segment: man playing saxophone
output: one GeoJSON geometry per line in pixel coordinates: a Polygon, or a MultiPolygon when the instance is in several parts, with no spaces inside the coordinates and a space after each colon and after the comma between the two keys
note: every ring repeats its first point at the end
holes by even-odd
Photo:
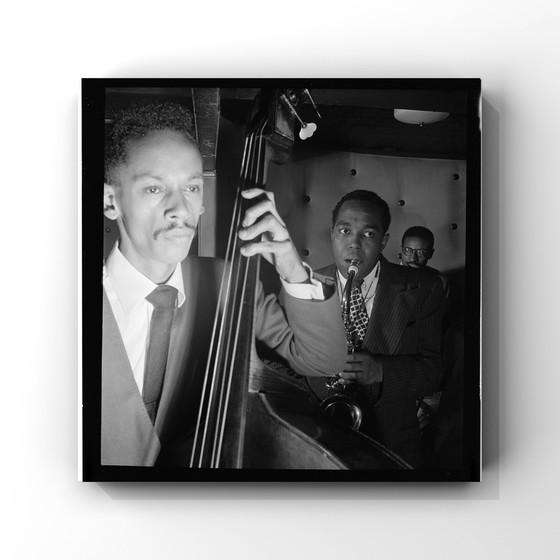
{"type": "MultiPolygon", "coordinates": [[[[383,444],[413,466],[417,466],[420,458],[421,435],[417,417],[417,400],[435,390],[442,376],[441,355],[441,320],[444,307],[444,296],[441,282],[414,269],[389,263],[381,254],[389,239],[390,212],[387,204],[375,192],[360,190],[346,194],[333,209],[331,236],[334,264],[316,271],[316,277],[324,282],[336,285],[339,296],[348,307],[342,313],[348,315],[345,326],[349,351],[345,368],[339,375],[338,385],[352,385],[354,396],[362,414],[360,430],[383,444]],[[346,290],[348,281],[352,281],[352,289],[346,290]]],[[[311,388],[321,397],[328,395],[333,383],[320,378],[308,378],[311,388]]],[[[333,316],[333,322],[341,319],[333,316]]]]}

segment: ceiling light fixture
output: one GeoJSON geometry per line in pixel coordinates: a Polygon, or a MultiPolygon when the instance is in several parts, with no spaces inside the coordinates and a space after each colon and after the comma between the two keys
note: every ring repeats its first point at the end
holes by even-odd
{"type": "Polygon", "coordinates": [[[425,111],[402,109],[394,109],[394,118],[400,122],[422,126],[425,124],[429,124],[442,121],[449,116],[449,112],[425,111]]]}

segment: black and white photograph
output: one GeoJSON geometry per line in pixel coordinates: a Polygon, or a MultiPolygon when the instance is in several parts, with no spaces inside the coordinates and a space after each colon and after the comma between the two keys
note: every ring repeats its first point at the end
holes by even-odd
{"type": "Polygon", "coordinates": [[[474,79],[249,80],[127,79],[83,79],[81,100],[83,263],[84,300],[83,315],[83,479],[96,481],[479,481],[481,465],[480,241],[481,219],[481,81],[474,79]]]}
{"type": "Polygon", "coordinates": [[[559,454],[558,291],[557,225],[560,200],[557,184],[560,73],[556,69],[560,7],[552,1],[480,0],[458,3],[429,0],[270,3],[256,2],[67,2],[5,3],[2,33],[2,343],[2,557],[22,559],[354,560],[386,558],[392,560],[555,559],[559,454]]]}

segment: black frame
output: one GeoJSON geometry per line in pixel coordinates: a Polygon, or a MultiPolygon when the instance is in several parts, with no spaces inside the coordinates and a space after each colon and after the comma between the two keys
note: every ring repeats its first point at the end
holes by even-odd
{"type": "Polygon", "coordinates": [[[479,79],[407,80],[283,80],[91,79],[83,79],[82,86],[81,139],[82,143],[82,284],[83,296],[82,345],[83,481],[364,481],[480,481],[480,381],[477,376],[465,376],[465,414],[464,451],[467,467],[454,471],[417,470],[407,471],[312,471],[284,470],[280,471],[215,469],[211,470],[167,469],[140,467],[109,467],[100,465],[102,300],[101,269],[103,258],[101,187],[103,180],[103,163],[105,87],[300,87],[418,89],[460,90],[467,92],[467,237],[465,261],[465,371],[480,371],[481,358],[480,345],[481,186],[481,142],[480,121],[481,83],[479,79]]]}

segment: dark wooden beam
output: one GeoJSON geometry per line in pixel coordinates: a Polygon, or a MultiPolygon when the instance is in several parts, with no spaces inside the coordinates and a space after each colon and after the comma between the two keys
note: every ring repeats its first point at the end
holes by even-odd
{"type": "Polygon", "coordinates": [[[192,96],[193,102],[195,130],[199,147],[203,160],[203,169],[205,173],[210,172],[214,172],[216,167],[216,154],[220,112],[220,92],[219,88],[192,88],[192,96]]]}
{"type": "MultiPolygon", "coordinates": [[[[329,89],[317,88],[310,91],[317,105],[362,108],[377,108],[392,109],[396,108],[448,112],[458,114],[466,114],[466,93],[461,91],[398,89],[388,89],[346,88],[329,89]]],[[[254,99],[259,89],[254,88],[222,88],[221,93],[222,99],[228,99],[249,101],[254,99]]]]}

